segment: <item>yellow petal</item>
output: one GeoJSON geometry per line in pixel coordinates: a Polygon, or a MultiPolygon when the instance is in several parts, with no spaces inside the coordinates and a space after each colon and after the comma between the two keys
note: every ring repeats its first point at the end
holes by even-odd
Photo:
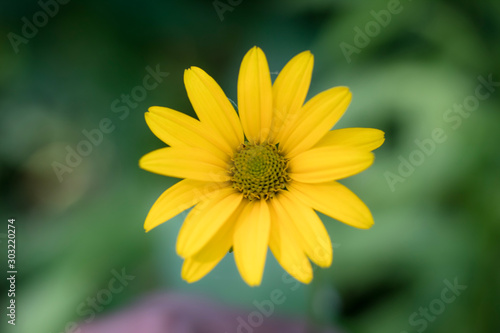
{"type": "Polygon", "coordinates": [[[186,280],[189,283],[197,281],[210,272],[224,257],[228,252],[232,244],[232,235],[234,228],[234,223],[228,220],[224,224],[214,236],[201,250],[191,257],[186,258],[183,264],[181,274],[182,278],[186,280]]]}
{"type": "Polygon", "coordinates": [[[180,181],[165,191],[156,201],[153,205],[148,214],[145,221],[144,227],[147,232],[185,210],[195,205],[215,191],[221,188],[221,183],[213,183],[187,179],[180,181]]]}
{"type": "Polygon", "coordinates": [[[358,173],[368,168],[374,162],[374,156],[371,152],[349,148],[333,146],[315,148],[304,152],[291,159],[289,165],[289,176],[294,180],[309,183],[317,183],[340,179],[348,177],[358,173]]]}
{"type": "Polygon", "coordinates": [[[272,199],[272,203],[273,207],[280,218],[287,217],[291,223],[289,225],[294,227],[299,238],[300,245],[309,258],[315,263],[322,267],[327,267],[331,265],[333,254],[331,242],[328,234],[322,222],[312,208],[311,208],[298,199],[290,191],[284,191],[278,196],[272,199]]]}
{"type": "Polygon", "coordinates": [[[256,286],[260,284],[262,277],[266,259],[270,227],[270,215],[268,206],[265,200],[249,201],[240,215],[234,231],[233,244],[235,261],[241,276],[250,286],[256,286]]]}
{"type": "Polygon", "coordinates": [[[312,280],[313,274],[311,265],[301,246],[297,236],[295,232],[295,228],[290,220],[278,214],[272,203],[275,200],[272,200],[269,206],[271,218],[271,228],[269,242],[269,247],[280,264],[289,274],[302,283],[308,283],[312,280]]]}
{"type": "Polygon", "coordinates": [[[229,157],[225,157],[220,147],[224,147],[222,138],[215,133],[212,129],[204,125],[199,121],[182,113],[169,108],[159,107],[149,107],[149,112],[145,113],[146,122],[153,133],[160,139],[167,144],[173,147],[196,147],[207,150],[221,158],[225,158],[232,157],[232,151],[224,151],[229,157]]]}
{"type": "Polygon", "coordinates": [[[286,137],[285,136],[279,146],[289,158],[312,147],[331,129],[345,112],[351,100],[351,94],[347,87],[336,87],[325,91],[315,96],[305,104],[300,112],[300,116],[296,122],[294,127],[286,137]]]}
{"type": "Polygon", "coordinates": [[[178,254],[184,258],[190,257],[197,253],[221,228],[237,208],[242,200],[242,194],[236,191],[231,187],[227,187],[219,190],[210,195],[208,199],[201,202],[193,208],[186,218],[181,228],[178,236],[176,249],[178,254]]]}
{"type": "Polygon", "coordinates": [[[211,127],[218,133],[220,137],[224,138],[225,144],[224,150],[230,149],[236,149],[243,141],[243,132],[237,115],[231,103],[215,80],[200,68],[194,66],[184,72],[184,80],[188,96],[193,107],[201,122],[211,127]]]}
{"type": "Polygon", "coordinates": [[[357,228],[366,229],[370,228],[373,224],[373,218],[367,206],[350,190],[338,182],[333,182],[317,184],[309,184],[298,182],[294,182],[289,185],[290,190],[302,201],[316,210],[342,222],[357,228]]]}
{"type": "Polygon", "coordinates": [[[183,263],[181,273],[182,278],[188,282],[188,283],[192,283],[198,281],[206,275],[222,260],[223,256],[219,258],[214,258],[209,261],[203,261],[197,260],[193,257],[186,258],[183,263]]]}
{"type": "Polygon", "coordinates": [[[258,143],[266,141],[271,130],[272,118],[272,90],[270,74],[268,64],[265,55],[261,49],[257,47],[252,47],[244,57],[240,69],[238,80],[238,108],[241,121],[246,138],[252,143],[258,143]]]}
{"type": "Polygon", "coordinates": [[[279,74],[274,83],[272,88],[273,92],[273,122],[270,141],[274,143],[280,142],[282,137],[288,133],[290,129],[296,121],[299,115],[309,89],[313,67],[314,59],[313,55],[308,51],[304,51],[290,60],[279,74]]]}
{"type": "Polygon", "coordinates": [[[209,152],[201,149],[185,147],[181,148],[172,147],[168,147],[153,151],[143,156],[139,162],[140,167],[148,171],[159,174],[179,178],[184,178],[212,182],[222,182],[230,180],[227,169],[227,162],[218,158],[209,152]]]}
{"type": "Polygon", "coordinates": [[[330,131],[313,147],[342,146],[353,147],[362,150],[367,150],[371,151],[376,149],[382,145],[384,141],[384,132],[378,129],[366,128],[346,128],[344,129],[339,129],[330,131]]]}

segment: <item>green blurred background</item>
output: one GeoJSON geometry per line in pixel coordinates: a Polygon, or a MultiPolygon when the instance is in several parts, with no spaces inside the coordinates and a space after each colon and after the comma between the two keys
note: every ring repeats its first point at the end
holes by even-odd
{"type": "Polygon", "coordinates": [[[325,1],[233,1],[221,0],[217,10],[213,1],[73,1],[49,7],[53,17],[38,14],[45,5],[32,1],[4,1],[0,6],[2,44],[0,50],[0,95],[1,271],[6,275],[7,218],[17,219],[17,326],[8,325],[5,313],[8,286],[5,277],[1,279],[1,332],[63,332],[67,323],[86,319],[76,312],[80,304],[107,286],[115,269],[136,277],[99,312],[98,316],[117,310],[144,294],[170,290],[206,295],[228,304],[253,309],[252,301],[268,299],[271,289],[286,290],[287,302],[277,308],[277,314],[301,316],[321,325],[337,325],[349,332],[500,332],[500,300],[500,205],[500,127],[500,2],[494,1],[325,1]],[[145,153],[164,146],[147,128],[143,115],[150,105],[168,106],[194,116],[183,86],[183,70],[193,65],[203,68],[218,81],[230,99],[236,100],[236,85],[239,65],[244,53],[256,44],[267,54],[271,72],[278,72],[291,57],[308,48],[316,57],[309,97],[332,86],[347,85],[353,93],[352,105],[336,127],[374,127],[386,131],[386,142],[376,153],[376,163],[368,170],[344,181],[371,208],[376,224],[370,231],[357,230],[322,216],[334,244],[335,259],[330,269],[316,269],[313,284],[293,289],[294,283],[282,279],[283,270],[269,254],[262,287],[249,289],[240,279],[231,254],[201,282],[189,285],[179,279],[181,261],[175,254],[175,240],[184,214],[146,234],[142,223],[152,203],[174,180],[138,169],[138,159],[145,153]],[[54,170],[54,162],[65,164],[68,146],[73,149],[107,117],[113,126],[79,163],[59,179],[54,170]],[[148,67],[170,73],[153,90],[140,90],[148,67]],[[440,301],[443,290],[456,280],[467,287],[449,304],[440,301]],[[428,307],[436,313],[432,320],[413,313],[428,307]],[[121,95],[148,93],[126,104],[121,95]],[[37,32],[23,26],[38,19],[37,32]],[[439,142],[433,141],[433,131],[442,131],[439,142]],[[494,82],[477,89],[482,79],[494,82]]]}

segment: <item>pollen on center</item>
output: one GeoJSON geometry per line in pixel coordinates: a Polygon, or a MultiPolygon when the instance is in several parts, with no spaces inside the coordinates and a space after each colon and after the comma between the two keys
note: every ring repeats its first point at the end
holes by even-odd
{"type": "Polygon", "coordinates": [[[232,159],[232,164],[229,170],[233,188],[243,193],[244,197],[250,200],[271,199],[280,191],[285,190],[287,184],[290,180],[287,172],[288,166],[288,160],[281,154],[276,146],[267,143],[259,144],[252,144],[247,142],[242,144],[232,159]]]}

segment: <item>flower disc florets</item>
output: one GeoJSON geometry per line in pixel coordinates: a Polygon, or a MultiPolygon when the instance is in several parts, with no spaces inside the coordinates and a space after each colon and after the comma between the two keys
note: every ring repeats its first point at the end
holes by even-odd
{"type": "Polygon", "coordinates": [[[290,179],[287,173],[288,161],[284,156],[282,156],[275,145],[265,143],[259,144],[252,144],[247,142],[242,144],[232,159],[233,163],[230,172],[233,187],[243,193],[244,197],[250,200],[258,200],[263,199],[267,200],[274,197],[280,191],[285,189],[290,179]]]}

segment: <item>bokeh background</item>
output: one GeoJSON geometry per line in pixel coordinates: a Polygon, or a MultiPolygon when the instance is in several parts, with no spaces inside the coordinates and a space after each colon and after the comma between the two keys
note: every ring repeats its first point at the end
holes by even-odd
{"type": "Polygon", "coordinates": [[[1,2],[0,95],[1,271],[1,332],[64,332],[68,323],[90,319],[79,305],[106,288],[114,273],[124,271],[135,278],[94,313],[99,317],[117,311],[143,295],[171,290],[192,295],[202,295],[226,305],[254,310],[253,301],[268,300],[271,290],[282,289],[287,299],[272,316],[294,316],[322,326],[334,325],[348,332],[500,332],[500,300],[500,204],[500,111],[500,1],[325,1],[199,1],[67,1],[51,7],[33,0],[1,2]],[[164,146],[147,128],[143,114],[150,105],[166,106],[194,115],[183,85],[183,70],[193,65],[203,68],[218,81],[230,99],[236,100],[236,82],[241,57],[256,44],[267,54],[271,72],[277,73],[291,57],[308,48],[316,57],[309,97],[332,86],[347,85],[353,93],[353,103],[336,127],[373,127],[386,131],[386,143],[376,151],[376,162],[368,171],[343,181],[369,205],[377,223],[368,231],[357,230],[322,216],[334,244],[334,262],[330,269],[316,269],[312,284],[299,286],[282,278],[283,270],[269,253],[262,287],[250,288],[241,281],[231,254],[201,282],[189,285],[180,279],[181,260],[175,254],[175,242],[184,214],[145,234],[142,225],[148,210],[159,195],[176,180],[139,170],[138,161],[143,154],[164,146]],[[8,217],[17,219],[17,326],[7,325],[6,240],[8,217]],[[74,149],[107,118],[112,129],[90,147],[90,153],[57,177],[53,162],[66,165],[68,150],[74,149]],[[140,90],[149,68],[166,72],[153,90],[140,90]],[[449,304],[441,299],[447,282],[464,286],[449,304]],[[40,27],[23,27],[35,17],[40,27]],[[43,20],[43,6],[53,13],[43,20]],[[428,318],[418,311],[431,307],[428,318]]]}

